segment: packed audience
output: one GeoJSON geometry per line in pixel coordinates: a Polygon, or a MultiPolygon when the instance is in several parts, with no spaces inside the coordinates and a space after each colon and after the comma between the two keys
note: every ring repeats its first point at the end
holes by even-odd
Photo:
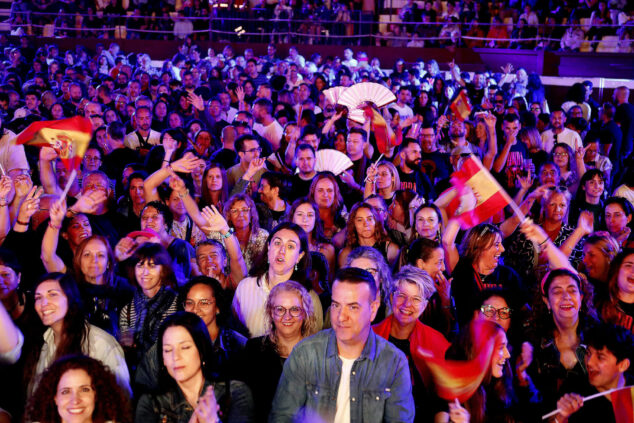
{"type": "Polygon", "coordinates": [[[14,2],[11,22],[13,35],[40,35],[60,37],[79,37],[145,39],[184,39],[189,36],[206,40],[272,42],[353,45],[378,45],[394,47],[437,47],[454,46],[476,48],[484,47],[573,51],[609,51],[631,52],[634,38],[634,7],[626,1],[587,0],[582,2],[492,1],[421,1],[407,0],[398,3],[363,0],[354,1],[234,0],[187,1],[105,0],[72,2],[45,0],[30,2],[19,0],[14,2]]]}
{"type": "Polygon", "coordinates": [[[634,111],[628,87],[617,87],[610,102],[596,103],[591,81],[575,82],[564,99],[548,97],[539,76],[507,65],[501,73],[465,73],[453,62],[443,72],[436,61],[398,62],[390,73],[363,52],[348,50],[343,58],[302,57],[295,46],[284,59],[272,43],[263,58],[227,45],[221,53],[204,52],[190,39],[158,69],[146,53],[123,53],[116,44],[61,52],[55,44],[35,49],[24,37],[16,47],[4,42],[1,79],[0,200],[0,421],[232,422],[265,421],[533,422],[559,407],[555,422],[611,421],[612,405],[605,397],[583,403],[583,396],[632,384],[634,313],[634,111]],[[518,205],[525,219],[509,207],[470,228],[462,217],[481,194],[463,191],[461,208],[451,210],[452,176],[470,157],[477,157],[518,205]],[[73,117],[89,118],[94,132],[74,180],[55,148],[15,145],[15,136],[33,122],[73,117]],[[323,94],[327,88],[375,81],[393,92],[397,100],[379,111],[396,141],[380,152],[374,126],[357,124],[323,94]],[[486,362],[483,373],[469,394],[449,400],[441,394],[441,381],[430,378],[423,350],[436,360],[486,362]],[[329,172],[315,166],[338,156],[352,160],[348,170],[329,172]],[[465,120],[452,105],[464,92],[472,107],[465,120]],[[482,340],[494,342],[482,360],[482,340]]]}

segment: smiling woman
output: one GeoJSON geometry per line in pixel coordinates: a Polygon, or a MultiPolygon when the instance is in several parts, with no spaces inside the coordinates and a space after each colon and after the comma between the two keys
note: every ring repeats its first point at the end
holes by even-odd
{"type": "Polygon", "coordinates": [[[85,356],[72,355],[56,360],[42,376],[40,383],[27,405],[26,414],[26,421],[38,422],[79,421],[87,422],[112,421],[123,423],[130,423],[132,419],[129,401],[125,393],[117,384],[114,374],[110,371],[99,361],[85,356]]]}

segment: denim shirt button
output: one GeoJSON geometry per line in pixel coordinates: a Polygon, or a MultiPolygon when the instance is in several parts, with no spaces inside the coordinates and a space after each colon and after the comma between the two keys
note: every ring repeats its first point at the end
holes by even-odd
{"type": "Polygon", "coordinates": [[[377,395],[375,399],[377,400],[375,401],[377,401],[381,400],[380,399],[379,395],[378,397],[377,395]]]}
{"type": "Polygon", "coordinates": [[[355,371],[352,371],[352,374],[353,376],[357,374],[356,373],[355,371]]]}
{"type": "Polygon", "coordinates": [[[318,395],[319,393],[319,391],[317,390],[315,390],[315,395],[318,395]]]}
{"type": "Polygon", "coordinates": [[[356,400],[355,396],[354,398],[353,396],[351,399],[352,402],[355,402],[356,400]]]}

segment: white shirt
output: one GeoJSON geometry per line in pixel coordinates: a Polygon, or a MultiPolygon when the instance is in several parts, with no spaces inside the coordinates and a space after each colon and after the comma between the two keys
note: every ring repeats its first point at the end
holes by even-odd
{"type": "Polygon", "coordinates": [[[271,143],[275,150],[279,147],[284,131],[282,127],[277,120],[273,120],[273,122],[266,126],[264,126],[258,123],[255,123],[253,129],[261,136],[266,139],[271,143]]]}
{"type": "MultiPolygon", "coordinates": [[[[578,148],[584,147],[583,146],[581,139],[578,133],[574,131],[567,128],[563,128],[563,131],[557,135],[557,143],[564,143],[570,146],[575,153],[578,148]]],[[[555,144],[554,133],[552,129],[549,129],[541,134],[542,143],[545,151],[549,153],[551,152],[555,144]]],[[[574,160],[574,157],[569,159],[574,160]]]]}
{"type": "MultiPolygon", "coordinates": [[[[124,141],[124,145],[128,148],[134,150],[138,150],[141,146],[136,130],[126,135],[124,141]]],[[[151,145],[160,145],[160,140],[161,134],[154,130],[150,130],[150,132],[147,139],[147,143],[151,145]]]]}
{"type": "Polygon", "coordinates": [[[356,360],[354,359],[349,359],[339,356],[342,362],[342,369],[341,376],[338,388],[336,407],[336,412],[334,422],[337,423],[350,423],[350,379],[353,365],[356,360]]]}
{"type": "Polygon", "coordinates": [[[613,196],[621,197],[626,199],[627,200],[634,206],[634,189],[629,188],[627,185],[624,184],[620,186],[614,191],[613,196]]]}
{"type": "Polygon", "coordinates": [[[16,134],[8,129],[5,129],[5,133],[0,139],[0,163],[5,173],[6,173],[13,169],[30,169],[29,165],[26,158],[23,145],[15,145],[15,140],[16,134]]]}

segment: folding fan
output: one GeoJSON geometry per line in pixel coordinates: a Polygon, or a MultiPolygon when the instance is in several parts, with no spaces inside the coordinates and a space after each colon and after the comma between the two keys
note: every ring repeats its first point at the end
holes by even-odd
{"type": "Polygon", "coordinates": [[[350,158],[340,151],[332,149],[324,149],[316,151],[315,171],[319,172],[324,171],[329,171],[336,175],[338,175],[354,165],[350,158]]]}
{"type": "Polygon", "coordinates": [[[324,90],[323,93],[330,104],[337,105],[338,100],[342,92],[346,90],[347,88],[348,87],[336,86],[338,87],[334,87],[324,90]]]}
{"type": "Polygon", "coordinates": [[[354,85],[348,88],[340,94],[338,101],[339,106],[340,105],[346,106],[350,112],[358,108],[364,103],[371,103],[379,108],[396,101],[396,96],[386,87],[377,83],[369,82],[363,82],[354,85]]]}
{"type": "Polygon", "coordinates": [[[347,117],[349,119],[353,121],[362,125],[367,121],[367,119],[364,115],[364,111],[361,109],[355,109],[353,110],[348,112],[347,117]]]}

